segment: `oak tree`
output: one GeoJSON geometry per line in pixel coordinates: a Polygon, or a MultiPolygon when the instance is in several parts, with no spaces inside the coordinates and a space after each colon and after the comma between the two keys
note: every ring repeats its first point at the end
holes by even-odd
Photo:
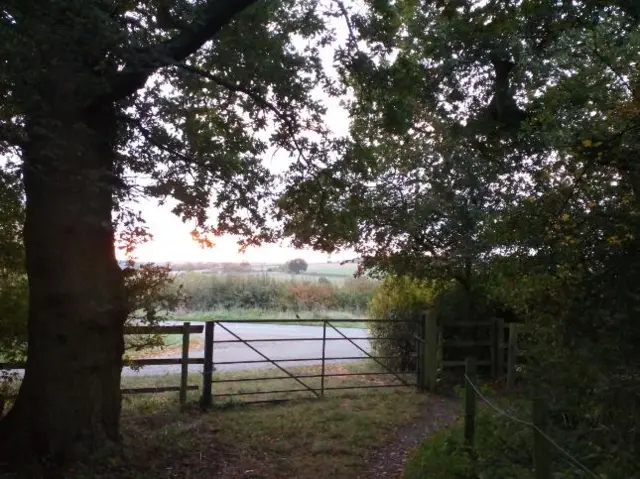
{"type": "Polygon", "coordinates": [[[318,52],[331,36],[321,8],[312,0],[260,2],[253,0],[6,0],[0,7],[0,152],[5,158],[5,167],[20,166],[26,201],[24,236],[29,295],[27,368],[16,404],[0,424],[0,451],[12,460],[22,457],[46,457],[58,463],[82,457],[119,437],[120,375],[123,358],[123,326],[129,310],[123,272],[115,258],[114,242],[119,231],[129,243],[144,232],[131,205],[142,196],[176,200],[174,212],[195,225],[194,236],[208,241],[204,234],[238,234],[247,246],[270,238],[265,212],[274,179],[261,160],[269,147],[292,152],[294,164],[313,158],[316,139],[323,136],[322,117],[324,110],[315,92],[332,86],[324,74],[318,52]],[[209,219],[211,205],[217,214],[209,219]]]}

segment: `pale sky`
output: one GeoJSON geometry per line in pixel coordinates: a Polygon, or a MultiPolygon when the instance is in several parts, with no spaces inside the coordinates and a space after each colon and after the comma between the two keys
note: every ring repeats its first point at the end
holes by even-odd
{"type": "MultiPolygon", "coordinates": [[[[193,223],[184,223],[170,211],[171,207],[167,205],[159,206],[155,200],[148,200],[138,204],[136,208],[140,210],[154,239],[138,248],[133,255],[138,261],[173,262],[187,261],[236,262],[241,261],[274,263],[283,262],[300,256],[308,262],[325,262],[329,255],[308,249],[298,250],[284,244],[273,244],[247,250],[244,254],[239,253],[236,238],[229,236],[217,238],[214,247],[204,249],[191,238],[193,223]]],[[[327,108],[327,123],[336,134],[342,136],[348,132],[349,124],[348,114],[340,105],[338,99],[323,97],[327,108]]],[[[290,161],[286,152],[280,152],[275,155],[265,154],[265,165],[271,169],[280,172],[285,170],[290,161]]],[[[333,19],[338,41],[343,41],[347,34],[343,18],[333,19]]],[[[332,71],[333,47],[322,52],[323,61],[327,70],[332,71]]],[[[355,254],[350,250],[331,255],[333,261],[355,258],[355,254]]],[[[118,252],[119,258],[123,258],[123,254],[118,252]]]]}
{"type": "MultiPolygon", "coordinates": [[[[158,206],[155,201],[148,200],[139,205],[154,239],[138,248],[134,254],[135,258],[140,261],[161,262],[235,262],[246,261],[254,263],[279,263],[302,256],[308,263],[326,262],[328,255],[308,249],[299,250],[283,244],[273,244],[265,245],[259,248],[249,248],[244,254],[239,253],[236,238],[228,235],[215,239],[215,246],[211,248],[203,248],[191,238],[190,232],[193,228],[193,224],[186,224],[179,218],[171,212],[169,206],[158,206]]],[[[355,258],[354,252],[346,251],[331,255],[332,262],[355,258]]],[[[124,256],[121,252],[118,256],[123,260],[124,256]]]]}

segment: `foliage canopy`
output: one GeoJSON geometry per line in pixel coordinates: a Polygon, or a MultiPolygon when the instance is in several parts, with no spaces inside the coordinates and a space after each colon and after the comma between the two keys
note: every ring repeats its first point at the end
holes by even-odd
{"type": "Polygon", "coordinates": [[[367,1],[365,10],[348,12],[352,41],[338,58],[342,80],[352,93],[350,138],[331,162],[290,183],[280,205],[287,213],[287,229],[299,242],[327,251],[344,246],[354,247],[362,256],[365,269],[426,279],[456,280],[466,299],[466,316],[482,316],[492,301],[516,310],[531,329],[537,361],[529,373],[547,388],[568,428],[586,431],[595,428],[601,433],[587,434],[603,471],[612,466],[622,476],[638,466],[640,417],[627,406],[639,411],[640,372],[638,352],[640,299],[638,257],[640,234],[640,8],[636,2],[526,0],[519,2],[461,0],[456,2],[424,1],[367,1]],[[307,197],[307,191],[323,191],[307,197]]]}

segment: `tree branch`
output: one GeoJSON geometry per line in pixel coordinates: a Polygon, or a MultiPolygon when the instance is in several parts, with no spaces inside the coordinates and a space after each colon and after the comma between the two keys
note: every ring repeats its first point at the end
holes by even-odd
{"type": "Polygon", "coordinates": [[[257,0],[208,0],[199,19],[190,24],[172,38],[142,50],[136,54],[137,61],[133,64],[125,65],[124,69],[113,77],[110,82],[110,91],[100,101],[117,101],[125,98],[143,87],[149,76],[156,70],[164,66],[181,62],[199,49],[225,26],[229,24],[234,17],[248,7],[257,2],[257,0]]]}
{"type": "Polygon", "coordinates": [[[195,66],[180,63],[174,66],[207,79],[233,92],[241,93],[247,96],[260,105],[272,111],[276,116],[280,120],[286,125],[293,145],[298,152],[301,158],[307,163],[309,162],[304,153],[304,151],[297,140],[296,135],[297,126],[293,120],[279,109],[276,105],[269,101],[253,90],[242,85],[238,84],[195,66]]]}
{"type": "Polygon", "coordinates": [[[133,125],[150,144],[169,154],[174,156],[185,163],[190,165],[194,164],[205,169],[210,169],[210,165],[207,164],[176,150],[166,143],[157,140],[154,136],[153,132],[143,124],[142,120],[125,115],[121,115],[120,119],[133,125]]]}
{"type": "Polygon", "coordinates": [[[186,71],[208,79],[232,92],[241,93],[249,97],[258,104],[272,111],[278,118],[292,127],[290,119],[273,104],[256,92],[242,85],[235,83],[198,67],[182,63],[178,64],[174,66],[186,71]]]}
{"type": "Polygon", "coordinates": [[[344,4],[341,0],[333,0],[333,3],[337,5],[341,15],[344,19],[349,33],[348,36],[348,42],[349,46],[353,48],[357,52],[359,52],[357,38],[354,31],[348,11],[344,4]]]}

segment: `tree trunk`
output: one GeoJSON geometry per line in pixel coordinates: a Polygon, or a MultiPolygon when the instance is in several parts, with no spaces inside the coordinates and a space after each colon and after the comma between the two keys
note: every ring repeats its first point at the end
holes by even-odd
{"type": "Polygon", "coordinates": [[[66,95],[52,95],[44,99],[36,111],[27,113],[28,142],[23,152],[26,201],[25,241],[29,282],[28,357],[24,380],[15,406],[0,424],[0,449],[10,453],[15,461],[16,454],[61,463],[82,458],[119,437],[120,384],[123,350],[123,327],[127,312],[122,274],[115,257],[114,230],[112,223],[116,121],[115,110],[111,104],[80,108],[64,100],[66,95]]]}

